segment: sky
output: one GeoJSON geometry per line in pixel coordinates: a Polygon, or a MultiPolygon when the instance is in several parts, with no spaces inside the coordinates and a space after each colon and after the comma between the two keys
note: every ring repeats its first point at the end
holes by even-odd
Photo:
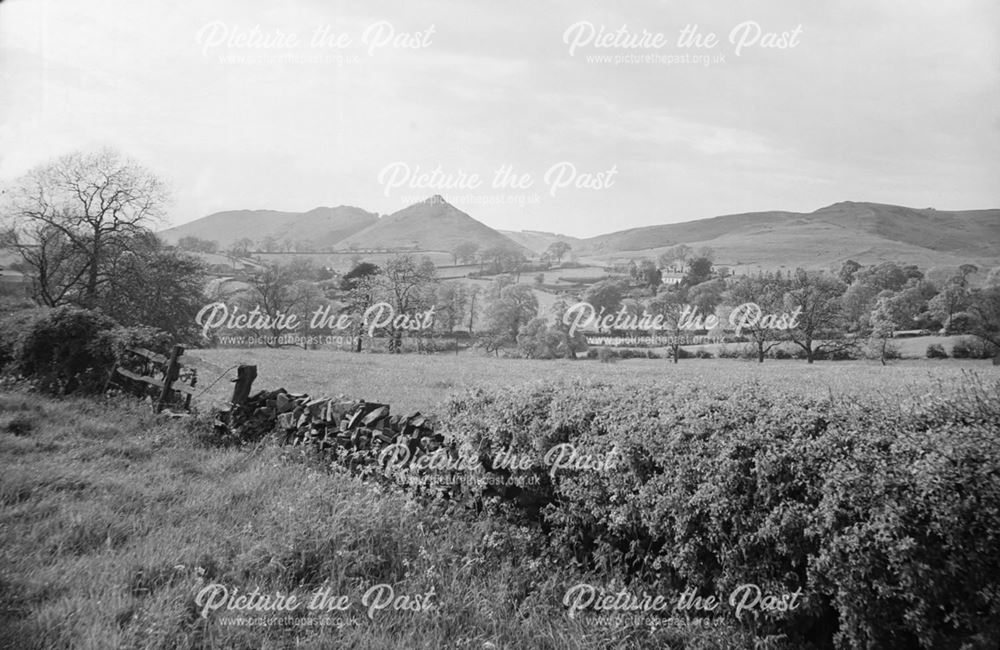
{"type": "Polygon", "coordinates": [[[990,0],[736,1],[599,2],[595,1],[291,1],[225,0],[220,2],[8,0],[0,2],[0,183],[68,152],[111,146],[166,180],[172,195],[166,225],[177,225],[220,210],[257,209],[304,211],[319,206],[353,205],[384,215],[436,194],[496,229],[539,230],[579,236],[735,213],[778,209],[808,212],[845,199],[948,209],[1000,208],[1000,4],[990,0]]]}

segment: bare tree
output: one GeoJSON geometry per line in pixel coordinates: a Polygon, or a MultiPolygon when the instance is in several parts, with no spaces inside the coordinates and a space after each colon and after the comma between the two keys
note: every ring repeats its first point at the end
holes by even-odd
{"type": "Polygon", "coordinates": [[[6,211],[11,222],[5,229],[3,240],[5,245],[19,253],[35,284],[37,298],[45,304],[54,305],[71,302],[90,307],[95,306],[101,286],[109,281],[105,254],[123,241],[140,233],[161,218],[167,195],[162,182],[147,169],[110,149],[103,149],[93,153],[73,153],[36,168],[15,182],[8,192],[6,211]]]}

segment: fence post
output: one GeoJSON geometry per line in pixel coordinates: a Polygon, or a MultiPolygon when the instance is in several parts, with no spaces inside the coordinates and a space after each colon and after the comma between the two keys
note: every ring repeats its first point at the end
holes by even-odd
{"type": "Polygon", "coordinates": [[[237,370],[237,378],[235,382],[231,403],[234,409],[245,405],[248,399],[252,385],[257,376],[257,367],[252,365],[240,365],[237,370]]]}
{"type": "Polygon", "coordinates": [[[175,345],[171,353],[163,380],[163,386],[158,400],[155,406],[154,413],[160,413],[169,397],[173,382],[176,381],[179,375],[179,369],[178,358],[184,353],[184,348],[179,345],[175,345]]]}

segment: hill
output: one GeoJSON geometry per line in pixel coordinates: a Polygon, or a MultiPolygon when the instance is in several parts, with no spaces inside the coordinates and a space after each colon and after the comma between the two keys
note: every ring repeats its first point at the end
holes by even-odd
{"type": "Polygon", "coordinates": [[[547,232],[525,230],[527,231],[508,231],[502,230],[497,232],[499,232],[520,245],[530,250],[536,254],[541,254],[547,250],[551,244],[557,241],[562,241],[570,245],[575,250],[580,244],[582,240],[578,238],[547,232]]]}
{"type": "Polygon", "coordinates": [[[463,242],[474,242],[482,249],[498,246],[503,246],[515,249],[524,249],[521,245],[449,204],[441,196],[435,196],[381,218],[375,223],[343,240],[337,245],[337,249],[359,248],[364,249],[413,248],[428,250],[448,251],[463,242]]]}
{"type": "Polygon", "coordinates": [[[695,247],[708,246],[715,250],[717,263],[733,266],[770,268],[802,266],[809,268],[830,267],[851,258],[865,265],[887,260],[917,264],[924,267],[972,262],[985,265],[1000,264],[1000,210],[944,211],[871,203],[841,202],[807,213],[776,211],[737,214],[674,224],[667,224],[626,230],[583,240],[578,248],[581,253],[606,259],[657,255],[667,248],[682,243],[695,247]]]}
{"type": "Polygon", "coordinates": [[[355,207],[340,206],[336,207],[319,207],[304,213],[267,210],[239,210],[218,212],[185,224],[162,231],[160,235],[169,243],[176,243],[181,237],[190,236],[218,242],[221,249],[225,249],[238,239],[246,237],[257,243],[269,236],[278,240],[306,241],[315,248],[332,246],[353,234],[377,222],[377,215],[355,207]]]}

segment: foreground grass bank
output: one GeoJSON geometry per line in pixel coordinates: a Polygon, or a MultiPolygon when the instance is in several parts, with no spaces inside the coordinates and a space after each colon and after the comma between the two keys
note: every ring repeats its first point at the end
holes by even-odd
{"type": "MultiPolygon", "coordinates": [[[[546,507],[530,514],[508,499],[482,494],[479,511],[411,495],[387,484],[354,478],[308,449],[277,447],[270,438],[255,447],[221,448],[213,443],[209,417],[175,420],[152,416],[144,405],[101,398],[56,400],[22,392],[0,394],[0,648],[689,648],[793,648],[997,647],[1000,582],[1000,439],[999,384],[960,374],[916,388],[875,376],[867,393],[799,382],[790,388],[719,376],[708,382],[616,377],[612,380],[547,382],[461,391],[442,406],[442,431],[475,453],[506,450],[538,456],[551,444],[570,442],[594,456],[616,445],[628,463],[605,473],[575,472],[519,492],[546,507]],[[731,593],[745,582],[778,594],[804,590],[803,607],[764,620],[732,617],[732,611],[698,612],[699,627],[683,627],[693,612],[621,612],[598,605],[647,594],[673,599],[688,586],[698,595],[731,593]],[[295,594],[304,604],[325,593],[324,607],[283,612],[229,609],[227,596],[244,596],[256,588],[260,594],[295,594]],[[571,618],[566,594],[582,584],[613,600],[588,602],[571,618]]],[[[353,369],[354,394],[376,373],[353,369]]],[[[600,368],[607,365],[567,362],[566,366],[600,368]]]]}
{"type": "MultiPolygon", "coordinates": [[[[210,428],[205,420],[181,423],[151,416],[145,407],[73,399],[61,401],[18,393],[0,393],[0,647],[6,648],[546,648],[665,647],[682,638],[590,625],[568,618],[560,600],[567,586],[586,578],[570,569],[540,559],[532,531],[434,504],[420,505],[400,493],[387,493],[351,477],[325,471],[307,459],[285,456],[281,448],[223,449],[207,446],[201,435],[210,428]],[[252,625],[224,607],[203,617],[197,594],[213,582],[242,591],[298,593],[306,597],[323,588],[350,600],[347,611],[298,611],[280,625],[252,625]],[[395,604],[369,614],[362,601],[366,591],[380,583],[391,587],[395,596],[434,593],[429,611],[395,611],[395,604]]],[[[711,634],[699,634],[703,647],[718,647],[711,634]]]]}

